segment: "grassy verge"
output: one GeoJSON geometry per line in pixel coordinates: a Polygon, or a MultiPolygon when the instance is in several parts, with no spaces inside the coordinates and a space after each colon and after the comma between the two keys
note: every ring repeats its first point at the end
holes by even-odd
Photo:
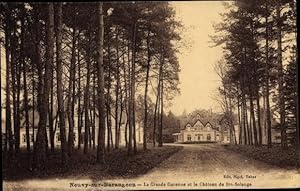
{"type": "Polygon", "coordinates": [[[86,156],[81,151],[75,150],[66,167],[61,165],[60,158],[60,153],[58,149],[53,153],[49,154],[46,169],[38,171],[31,168],[31,164],[32,160],[28,161],[28,157],[25,151],[20,154],[17,160],[3,160],[3,165],[2,174],[4,180],[20,180],[36,178],[42,179],[47,178],[66,178],[79,179],[84,177],[99,180],[104,179],[127,178],[135,177],[139,175],[144,174],[151,169],[156,166],[169,157],[180,150],[183,147],[172,146],[154,147],[153,149],[151,146],[148,150],[144,151],[139,147],[137,155],[128,156],[125,147],[118,150],[113,150],[106,155],[106,163],[102,165],[96,163],[96,158],[95,151],[91,150],[86,156]]]}
{"type": "Polygon", "coordinates": [[[246,145],[224,145],[224,148],[247,156],[251,158],[271,164],[279,167],[290,168],[300,168],[300,151],[296,149],[298,148],[292,147],[287,148],[289,149],[282,149],[279,145],[275,145],[271,148],[267,148],[267,146],[266,145],[260,146],[254,147],[256,146],[246,145]]]}

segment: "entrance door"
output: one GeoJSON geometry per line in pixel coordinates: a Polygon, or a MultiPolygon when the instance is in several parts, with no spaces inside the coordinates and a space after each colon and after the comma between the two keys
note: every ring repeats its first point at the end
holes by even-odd
{"type": "Polygon", "coordinates": [[[220,141],[220,136],[218,135],[216,135],[216,141],[220,141]]]}
{"type": "Polygon", "coordinates": [[[207,141],[211,141],[211,135],[209,134],[207,134],[207,141]]]}

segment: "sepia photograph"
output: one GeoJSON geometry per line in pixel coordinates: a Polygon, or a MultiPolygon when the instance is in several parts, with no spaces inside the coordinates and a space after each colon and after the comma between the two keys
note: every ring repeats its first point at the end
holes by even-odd
{"type": "Polygon", "coordinates": [[[0,49],[1,111],[2,191],[89,191],[112,190],[192,190],[247,189],[284,189],[300,188],[300,147],[298,91],[297,0],[249,0],[213,1],[194,0],[190,1],[113,1],[77,2],[0,2],[0,49]]]}

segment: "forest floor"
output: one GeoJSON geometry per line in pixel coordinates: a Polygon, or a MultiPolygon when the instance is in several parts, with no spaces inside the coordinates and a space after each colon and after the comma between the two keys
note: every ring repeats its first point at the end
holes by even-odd
{"type": "Polygon", "coordinates": [[[155,150],[148,152],[148,160],[154,161],[158,154],[166,156],[166,152],[175,153],[169,157],[148,171],[144,171],[137,176],[121,176],[121,174],[126,174],[122,166],[133,165],[138,165],[133,169],[142,167],[144,162],[146,153],[138,155],[133,159],[128,160],[120,155],[120,157],[115,157],[115,161],[110,161],[110,163],[117,163],[121,165],[120,167],[116,166],[112,169],[104,170],[94,165],[85,169],[92,172],[84,172],[80,170],[81,166],[74,168],[72,176],[53,177],[48,177],[44,179],[10,180],[4,180],[4,190],[11,190],[15,191],[28,190],[32,191],[65,190],[82,190],[86,191],[105,190],[149,190],[170,189],[174,190],[193,189],[207,189],[268,188],[291,188],[300,187],[300,169],[295,167],[291,168],[286,168],[280,167],[264,162],[257,160],[242,153],[230,150],[219,144],[167,144],[162,148],[158,148],[155,154],[155,150]],[[111,175],[120,174],[119,176],[108,176],[104,179],[98,178],[96,173],[103,174],[97,171],[102,171],[111,175]],[[77,174],[74,172],[79,172],[84,174],[77,174]],[[82,175],[87,174],[87,176],[82,175]]]}
{"type": "Polygon", "coordinates": [[[138,151],[136,155],[127,156],[127,151],[124,147],[118,150],[113,149],[106,155],[106,163],[102,165],[96,163],[96,150],[90,150],[87,155],[83,154],[83,150],[79,151],[76,149],[69,160],[67,166],[62,166],[60,158],[60,150],[55,150],[54,153],[49,152],[45,170],[33,170],[32,165],[33,160],[29,160],[26,151],[21,152],[17,161],[12,160],[8,161],[4,158],[3,163],[2,175],[4,180],[13,181],[32,179],[42,179],[68,177],[79,179],[83,177],[87,177],[100,180],[102,179],[126,177],[134,177],[145,173],[175,153],[179,151],[182,147],[169,146],[157,147],[148,146],[148,150],[143,151],[142,146],[138,144],[138,151]]]}
{"type": "Polygon", "coordinates": [[[289,147],[286,149],[282,149],[280,145],[274,145],[270,148],[267,147],[267,145],[260,146],[246,145],[224,145],[224,148],[244,155],[257,160],[261,161],[280,167],[289,168],[291,169],[296,168],[300,169],[300,151],[295,147],[289,147]]]}

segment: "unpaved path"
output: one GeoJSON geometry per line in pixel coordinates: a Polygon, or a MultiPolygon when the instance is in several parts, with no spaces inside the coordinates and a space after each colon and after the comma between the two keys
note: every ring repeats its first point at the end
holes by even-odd
{"type": "Polygon", "coordinates": [[[176,153],[146,174],[136,178],[99,181],[88,179],[60,179],[36,180],[13,182],[4,182],[4,185],[7,190],[22,190],[31,188],[31,190],[107,190],[134,189],[138,190],[153,189],[207,189],[246,188],[256,188],[260,187],[267,188],[271,188],[286,187],[284,188],[300,187],[300,174],[299,169],[289,170],[270,165],[244,156],[225,149],[221,145],[213,144],[185,144],[183,149],[176,153]]]}

